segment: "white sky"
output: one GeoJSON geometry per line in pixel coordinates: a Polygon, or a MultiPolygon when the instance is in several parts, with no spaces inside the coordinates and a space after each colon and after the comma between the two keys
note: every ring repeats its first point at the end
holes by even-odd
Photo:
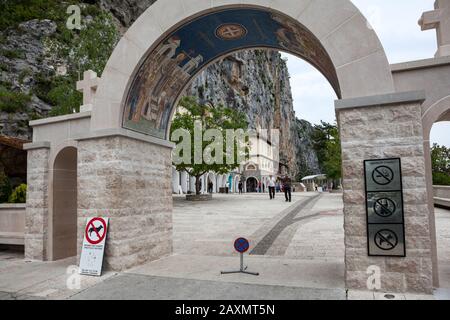
{"type": "MultiPolygon", "coordinates": [[[[421,31],[418,21],[424,11],[433,10],[434,0],[351,0],[359,8],[372,25],[382,42],[390,63],[394,63],[429,58],[433,57],[436,51],[436,35],[435,30],[421,31]]],[[[283,56],[288,58],[288,66],[291,77],[291,83],[294,102],[294,108],[298,117],[317,124],[321,120],[329,122],[335,122],[334,102],[336,95],[326,79],[314,68],[299,58],[283,53],[283,56]]],[[[431,141],[450,147],[450,121],[434,125],[431,135],[431,141]]]]}

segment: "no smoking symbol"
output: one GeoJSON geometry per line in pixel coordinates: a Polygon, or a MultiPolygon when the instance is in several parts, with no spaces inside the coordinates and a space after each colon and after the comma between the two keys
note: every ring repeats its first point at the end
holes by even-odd
{"type": "Polygon", "coordinates": [[[389,184],[393,181],[394,177],[394,173],[392,169],[386,166],[379,166],[373,171],[372,176],[374,182],[379,185],[383,185],[384,186],[389,184]]]}
{"type": "Polygon", "coordinates": [[[382,198],[384,199],[379,199],[375,202],[374,206],[374,210],[375,212],[378,216],[386,218],[391,216],[395,213],[396,209],[396,205],[394,201],[390,199],[386,198],[382,198]]]}
{"type": "Polygon", "coordinates": [[[375,238],[375,243],[378,248],[385,251],[389,251],[394,249],[398,244],[398,238],[394,231],[385,229],[387,230],[382,230],[376,233],[375,238]]]}

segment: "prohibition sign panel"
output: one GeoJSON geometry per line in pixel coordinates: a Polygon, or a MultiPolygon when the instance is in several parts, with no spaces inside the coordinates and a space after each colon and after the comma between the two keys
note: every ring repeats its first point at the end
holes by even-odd
{"type": "Polygon", "coordinates": [[[399,191],[402,189],[401,176],[401,163],[399,158],[395,159],[373,160],[368,160],[364,162],[365,172],[366,186],[367,192],[386,191],[399,191]]]}
{"type": "Polygon", "coordinates": [[[239,238],[235,240],[234,245],[235,250],[240,253],[244,253],[248,251],[250,247],[250,244],[248,240],[244,238],[239,238]]]}
{"type": "Polygon", "coordinates": [[[96,245],[102,242],[105,238],[107,231],[107,225],[106,221],[102,218],[93,218],[87,223],[85,231],[85,237],[87,242],[92,245],[96,245]]]}
{"type": "Polygon", "coordinates": [[[406,256],[405,247],[405,237],[403,228],[403,224],[371,224],[368,226],[369,242],[369,256],[391,256],[404,257],[406,256]]]}
{"type": "Polygon", "coordinates": [[[368,223],[403,223],[403,207],[402,192],[368,192],[367,198],[368,223]]]}
{"type": "Polygon", "coordinates": [[[96,276],[100,276],[102,272],[103,259],[108,229],[109,218],[103,218],[97,217],[95,218],[88,218],[86,224],[84,237],[82,247],[80,260],[79,273],[85,275],[96,276]]]}

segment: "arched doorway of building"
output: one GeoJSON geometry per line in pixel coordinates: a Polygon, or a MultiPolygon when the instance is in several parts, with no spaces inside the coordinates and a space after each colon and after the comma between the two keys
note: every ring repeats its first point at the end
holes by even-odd
{"type": "Polygon", "coordinates": [[[59,152],[54,160],[52,174],[53,179],[52,188],[52,205],[50,226],[51,232],[49,259],[53,261],[75,256],[77,255],[77,149],[74,147],[66,147],[59,152]]]}
{"type": "Polygon", "coordinates": [[[246,192],[249,193],[254,193],[258,192],[258,188],[259,182],[255,177],[248,177],[246,181],[246,192]]]}

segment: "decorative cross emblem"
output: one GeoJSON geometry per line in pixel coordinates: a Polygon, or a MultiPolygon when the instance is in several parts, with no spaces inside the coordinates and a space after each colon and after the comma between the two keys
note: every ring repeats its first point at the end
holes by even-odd
{"type": "Polygon", "coordinates": [[[93,103],[94,98],[99,82],[100,78],[97,77],[97,73],[91,70],[89,70],[83,73],[83,80],[77,82],[77,90],[83,93],[83,104],[86,105],[92,105],[93,103]]]}
{"type": "Polygon", "coordinates": [[[238,24],[225,24],[217,28],[216,33],[217,36],[225,40],[234,40],[239,39],[243,37],[247,34],[247,30],[242,26],[238,24]]]}

